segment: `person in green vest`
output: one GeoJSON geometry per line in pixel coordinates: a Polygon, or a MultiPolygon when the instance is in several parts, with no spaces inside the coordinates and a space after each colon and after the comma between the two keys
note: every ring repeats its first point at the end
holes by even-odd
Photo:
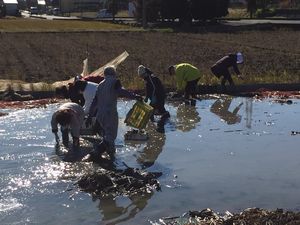
{"type": "Polygon", "coordinates": [[[195,98],[196,98],[197,90],[197,84],[201,76],[201,74],[198,68],[188,63],[181,63],[179,64],[170,66],[168,69],[170,75],[175,75],[176,84],[177,88],[177,93],[176,97],[180,97],[183,93],[185,99],[189,99],[190,97],[195,98]]]}

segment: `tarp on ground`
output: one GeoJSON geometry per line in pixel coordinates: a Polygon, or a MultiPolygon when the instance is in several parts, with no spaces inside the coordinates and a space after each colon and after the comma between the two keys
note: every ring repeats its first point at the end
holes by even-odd
{"type": "MultiPolygon", "coordinates": [[[[73,82],[74,78],[71,78],[67,80],[59,81],[52,83],[41,82],[33,83],[29,83],[19,80],[14,80],[0,79],[0,91],[4,91],[9,87],[10,87],[15,91],[54,91],[56,87],[58,87],[62,85],[66,85],[69,83],[73,82]]],[[[114,66],[116,67],[126,59],[129,55],[127,51],[125,51],[117,57],[98,69],[88,75],[99,76],[103,76],[103,72],[105,67],[110,66],[114,66]]],[[[85,68],[87,68],[87,64],[86,66],[87,60],[84,64],[84,75],[87,75],[85,68]]]]}

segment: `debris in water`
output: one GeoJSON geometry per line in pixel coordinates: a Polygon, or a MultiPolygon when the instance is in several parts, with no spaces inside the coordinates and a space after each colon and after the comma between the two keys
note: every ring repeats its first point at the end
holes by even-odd
{"type": "Polygon", "coordinates": [[[154,190],[160,191],[160,186],[159,181],[156,179],[162,175],[162,172],[148,172],[141,170],[128,167],[124,170],[105,170],[101,169],[91,174],[83,175],[77,183],[80,188],[84,191],[90,193],[95,197],[100,197],[109,195],[116,196],[130,196],[137,193],[148,193],[154,190]]]}
{"type": "Polygon", "coordinates": [[[295,135],[300,134],[300,132],[296,131],[291,131],[291,135],[295,135]]]}

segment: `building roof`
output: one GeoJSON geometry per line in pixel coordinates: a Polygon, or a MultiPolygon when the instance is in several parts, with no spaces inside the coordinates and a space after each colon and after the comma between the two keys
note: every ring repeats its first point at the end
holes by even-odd
{"type": "Polygon", "coordinates": [[[3,0],[3,3],[6,4],[18,4],[17,0],[3,0]]]}

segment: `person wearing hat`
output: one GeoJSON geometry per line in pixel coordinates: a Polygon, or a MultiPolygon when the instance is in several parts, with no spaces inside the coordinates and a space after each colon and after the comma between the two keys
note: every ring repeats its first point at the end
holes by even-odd
{"type": "Polygon", "coordinates": [[[139,95],[130,92],[124,89],[118,79],[115,67],[109,66],[104,69],[104,80],[98,85],[95,96],[89,110],[88,117],[86,124],[88,128],[91,121],[91,117],[96,116],[96,125],[98,133],[102,135],[103,139],[102,143],[98,146],[92,157],[98,157],[99,160],[104,152],[109,153],[110,159],[114,159],[115,147],[114,143],[117,136],[119,118],[118,117],[117,104],[117,100],[118,96],[121,96],[142,101],[142,97],[139,95]]]}
{"type": "Polygon", "coordinates": [[[230,73],[229,70],[230,67],[233,67],[234,70],[240,79],[244,79],[243,78],[238,68],[237,64],[242,64],[243,62],[243,57],[242,53],[239,52],[235,54],[229,54],[225,56],[216,62],[211,68],[212,73],[219,78],[221,78],[222,76],[221,85],[223,90],[226,90],[225,84],[227,80],[231,86],[234,86],[234,83],[230,73]]]}
{"type": "Polygon", "coordinates": [[[173,65],[168,68],[170,76],[171,75],[175,75],[176,84],[177,88],[177,93],[176,97],[181,94],[184,93],[185,100],[190,98],[190,96],[195,99],[197,90],[197,84],[201,76],[201,74],[198,68],[188,63],[180,63],[182,64],[173,65]]]}
{"type": "MultiPolygon", "coordinates": [[[[148,68],[142,65],[138,65],[138,74],[145,82],[145,86],[146,96],[144,100],[145,102],[149,102],[147,101],[150,100],[150,104],[154,109],[154,114],[162,115],[162,118],[169,118],[170,116],[169,112],[166,110],[164,105],[166,96],[165,89],[162,83],[158,77],[154,75],[152,71],[148,68]]],[[[153,120],[155,115],[151,115],[151,120],[153,120]]]]}

